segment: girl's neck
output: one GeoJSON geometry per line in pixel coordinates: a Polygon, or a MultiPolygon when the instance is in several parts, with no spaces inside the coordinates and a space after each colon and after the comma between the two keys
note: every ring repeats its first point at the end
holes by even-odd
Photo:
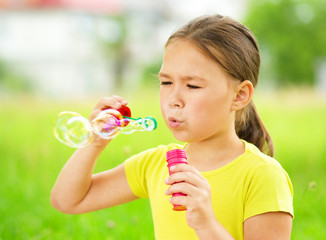
{"type": "Polygon", "coordinates": [[[245,148],[244,143],[235,135],[230,135],[232,136],[222,138],[218,138],[196,142],[189,143],[186,147],[186,152],[189,164],[195,167],[200,171],[210,171],[221,167],[232,161],[245,152],[245,148]]]}

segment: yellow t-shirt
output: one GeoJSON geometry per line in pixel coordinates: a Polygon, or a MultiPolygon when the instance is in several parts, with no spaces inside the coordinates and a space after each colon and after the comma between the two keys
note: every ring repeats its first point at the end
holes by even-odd
{"type": "MultiPolygon", "coordinates": [[[[287,212],[293,215],[293,191],[291,182],[289,176],[276,160],[262,153],[253,145],[244,141],[245,145],[245,152],[234,160],[222,167],[211,171],[201,172],[210,184],[212,195],[212,203],[215,215],[218,220],[229,232],[235,239],[239,240],[243,239],[243,223],[246,219],[259,214],[267,212],[280,211],[287,212]]],[[[159,146],[136,155],[127,160],[124,164],[126,175],[130,186],[134,194],[141,198],[149,198],[151,206],[154,224],[155,236],[156,240],[163,240],[198,239],[194,230],[187,225],[186,216],[186,211],[173,211],[169,198],[164,193],[168,186],[163,182],[169,176],[165,156],[166,152],[172,149],[186,147],[175,144],[171,144],[166,146],[159,146]]]]}

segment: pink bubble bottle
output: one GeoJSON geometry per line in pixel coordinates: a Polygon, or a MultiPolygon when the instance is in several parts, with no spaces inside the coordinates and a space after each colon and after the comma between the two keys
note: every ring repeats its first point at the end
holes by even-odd
{"type": "MultiPolygon", "coordinates": [[[[185,152],[183,149],[174,149],[167,152],[166,155],[167,166],[169,171],[169,175],[173,174],[170,170],[171,167],[178,164],[188,164],[185,152]]],[[[186,210],[186,207],[184,206],[178,205],[174,205],[173,208],[173,210],[177,211],[181,211],[186,210]]],[[[171,196],[186,196],[185,194],[181,193],[175,193],[171,196]]]]}

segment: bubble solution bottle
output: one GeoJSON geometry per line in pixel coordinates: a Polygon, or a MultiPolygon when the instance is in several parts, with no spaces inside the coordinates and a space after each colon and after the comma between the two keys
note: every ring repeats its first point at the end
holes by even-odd
{"type": "MultiPolygon", "coordinates": [[[[168,151],[166,154],[167,167],[168,167],[170,177],[173,173],[170,170],[171,167],[176,165],[179,164],[188,164],[185,152],[183,149],[175,149],[168,151]]],[[[173,210],[177,211],[181,211],[186,210],[186,208],[185,206],[177,205],[173,205],[173,210]]],[[[173,197],[178,196],[186,196],[185,194],[181,193],[175,193],[172,195],[173,197]]]]}

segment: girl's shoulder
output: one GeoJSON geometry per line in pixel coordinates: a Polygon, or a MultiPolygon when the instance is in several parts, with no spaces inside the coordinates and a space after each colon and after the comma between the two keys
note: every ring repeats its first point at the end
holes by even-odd
{"type": "Polygon", "coordinates": [[[282,168],[281,164],[274,158],[265,154],[258,149],[254,144],[247,142],[244,139],[243,141],[245,145],[245,154],[254,164],[261,165],[269,165],[273,166],[280,167],[282,168]]]}
{"type": "Polygon", "coordinates": [[[282,166],[276,159],[269,156],[263,153],[254,145],[250,143],[245,142],[246,146],[246,150],[245,154],[247,159],[246,161],[247,167],[247,174],[250,179],[256,179],[263,182],[267,183],[271,183],[275,182],[283,181],[287,182],[290,187],[291,185],[291,181],[286,171],[282,166]]]}

